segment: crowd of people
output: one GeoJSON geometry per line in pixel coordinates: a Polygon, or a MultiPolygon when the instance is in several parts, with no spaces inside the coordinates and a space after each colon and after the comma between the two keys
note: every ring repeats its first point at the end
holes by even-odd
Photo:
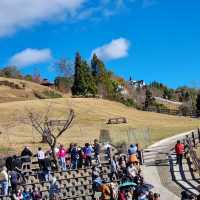
{"type": "MultiPolygon", "coordinates": [[[[137,145],[133,144],[130,146],[125,154],[116,155],[112,155],[110,145],[106,144],[104,147],[104,151],[107,155],[107,165],[110,165],[110,173],[106,176],[110,178],[105,178],[104,173],[99,169],[102,164],[100,157],[100,152],[102,151],[102,147],[98,142],[99,141],[95,139],[93,144],[86,143],[82,148],[76,144],[70,144],[69,149],[60,144],[55,150],[60,170],[64,171],[71,170],[75,170],[79,168],[92,167],[92,179],[94,195],[94,199],[100,199],[105,200],[109,199],[126,200],[160,200],[160,194],[152,192],[153,185],[144,182],[143,173],[140,167],[143,163],[142,153],[137,145]]],[[[56,169],[52,161],[51,156],[51,151],[44,151],[40,146],[36,154],[36,155],[33,154],[30,149],[26,146],[21,153],[20,157],[15,156],[7,158],[6,165],[2,169],[0,175],[1,195],[5,196],[12,195],[13,200],[38,200],[42,199],[42,192],[36,187],[30,192],[28,188],[18,187],[24,183],[25,183],[25,179],[23,175],[23,170],[20,170],[23,163],[31,161],[31,157],[36,156],[38,161],[39,167],[38,175],[41,181],[48,181],[50,184],[49,194],[54,196],[60,192],[59,185],[55,177],[53,177],[51,172],[56,169]]],[[[177,164],[181,165],[185,150],[186,147],[178,140],[175,149],[177,160],[177,164]]],[[[187,193],[182,192],[183,200],[187,194],[187,193]]]]}
{"type": "MultiPolygon", "coordinates": [[[[22,174],[20,173],[16,170],[8,171],[6,167],[3,167],[3,168],[0,174],[1,182],[0,180],[1,185],[2,193],[0,196],[9,196],[14,200],[42,200],[42,192],[36,187],[34,187],[32,191],[27,187],[20,187],[20,185],[24,183],[22,174]]],[[[55,196],[59,194],[59,186],[57,182],[56,181],[55,177],[52,176],[50,180],[50,187],[49,191],[50,197],[57,197],[55,196]]],[[[57,199],[55,198],[50,198],[53,199],[57,199]]]]}
{"type": "MultiPolygon", "coordinates": [[[[142,152],[137,144],[131,144],[126,153],[122,154],[113,155],[109,144],[105,144],[103,147],[97,142],[99,141],[95,139],[93,144],[86,143],[82,148],[76,144],[70,144],[69,148],[66,148],[61,144],[54,149],[57,158],[59,170],[65,171],[88,167],[92,168],[92,185],[94,193],[94,199],[107,200],[109,199],[114,200],[160,200],[160,194],[152,192],[153,186],[144,181],[141,165],[143,164],[143,157],[142,152]],[[110,172],[105,179],[104,172],[101,171],[102,160],[101,162],[100,153],[102,152],[102,148],[107,157],[107,163],[110,167],[110,172]]],[[[51,172],[58,169],[52,161],[52,151],[44,151],[40,146],[35,156],[29,148],[26,145],[18,158],[17,156],[8,157],[5,164],[0,173],[1,196],[12,196],[12,199],[17,200],[42,200],[42,192],[36,187],[34,187],[31,192],[27,187],[21,187],[25,182],[25,177],[22,169],[23,163],[31,162],[31,157],[37,157],[39,168],[38,172],[39,179],[50,183],[50,187],[49,191],[50,199],[59,199],[60,188],[56,179],[51,172]]],[[[184,155],[188,148],[178,140],[175,149],[177,160],[177,164],[182,165],[182,160],[184,155]]],[[[182,200],[189,199],[195,199],[195,197],[184,191],[180,194],[182,195],[182,200]]],[[[196,198],[200,200],[200,197],[196,198]]]]}
{"type": "Polygon", "coordinates": [[[103,179],[103,175],[97,167],[93,167],[93,189],[96,193],[97,197],[99,193],[99,199],[103,199],[108,200],[108,199],[129,200],[160,200],[160,194],[151,192],[153,186],[144,182],[144,177],[143,179],[142,171],[140,166],[143,162],[141,151],[140,152],[137,145],[132,144],[128,150],[127,154],[123,154],[118,156],[111,157],[110,162],[111,168],[110,179],[108,182],[103,179]]]}

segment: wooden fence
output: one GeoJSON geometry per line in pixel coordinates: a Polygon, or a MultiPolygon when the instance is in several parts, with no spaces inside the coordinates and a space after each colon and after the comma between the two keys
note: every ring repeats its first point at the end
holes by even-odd
{"type": "Polygon", "coordinates": [[[193,132],[189,135],[187,135],[185,139],[183,141],[185,145],[186,149],[186,153],[189,154],[193,168],[193,170],[199,174],[200,177],[200,160],[195,149],[196,147],[200,142],[200,129],[198,129],[197,132],[193,132]]]}
{"type": "Polygon", "coordinates": [[[190,117],[195,118],[199,116],[200,116],[200,112],[192,111],[184,113],[182,111],[174,109],[170,109],[158,108],[149,108],[144,110],[145,111],[152,112],[156,112],[158,113],[171,115],[182,116],[190,117]]]}

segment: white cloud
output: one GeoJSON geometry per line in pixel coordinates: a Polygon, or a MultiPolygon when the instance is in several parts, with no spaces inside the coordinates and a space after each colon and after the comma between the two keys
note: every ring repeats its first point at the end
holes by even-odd
{"type": "Polygon", "coordinates": [[[14,33],[19,30],[31,27],[38,24],[49,21],[58,21],[62,20],[69,21],[83,20],[88,19],[110,17],[119,13],[122,9],[126,7],[126,4],[135,2],[137,0],[99,0],[95,1],[89,0],[0,0],[0,37],[10,35],[14,33]]]}
{"type": "Polygon", "coordinates": [[[29,66],[33,64],[41,63],[49,61],[52,59],[52,55],[50,49],[32,49],[28,48],[12,56],[9,62],[10,64],[15,65],[18,67],[22,67],[29,66]]]}
{"type": "Polygon", "coordinates": [[[0,36],[5,36],[13,33],[19,29],[26,28],[35,24],[46,21],[51,20],[63,19],[63,18],[76,15],[77,11],[79,10],[86,0],[0,0],[0,36]]]}
{"type": "Polygon", "coordinates": [[[130,44],[128,40],[124,38],[113,39],[110,43],[104,45],[97,48],[92,51],[92,56],[95,53],[98,57],[104,60],[112,60],[122,58],[127,56],[128,54],[128,50],[130,46],[130,44]]]}

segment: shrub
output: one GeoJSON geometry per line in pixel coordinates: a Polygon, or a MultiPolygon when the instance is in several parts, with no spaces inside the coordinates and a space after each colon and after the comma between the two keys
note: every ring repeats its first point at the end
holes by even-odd
{"type": "Polygon", "coordinates": [[[136,109],[137,106],[133,99],[127,98],[129,99],[122,98],[120,101],[120,102],[129,107],[135,107],[136,109]]]}
{"type": "Polygon", "coordinates": [[[62,98],[62,95],[54,91],[50,90],[51,91],[46,90],[42,92],[44,93],[43,94],[48,98],[62,98]]]}
{"type": "Polygon", "coordinates": [[[188,115],[192,114],[193,110],[192,105],[184,103],[185,104],[182,104],[179,108],[179,113],[184,116],[190,116],[188,115]]]}

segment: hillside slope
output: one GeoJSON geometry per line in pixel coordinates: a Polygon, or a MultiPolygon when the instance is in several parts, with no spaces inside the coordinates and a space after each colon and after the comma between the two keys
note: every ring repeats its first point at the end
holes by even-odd
{"type": "Polygon", "coordinates": [[[15,79],[0,77],[0,103],[14,101],[19,101],[36,99],[44,97],[45,98],[44,92],[47,91],[51,90],[49,88],[33,82],[23,80],[15,79]]]}
{"type": "Polygon", "coordinates": [[[22,101],[6,103],[0,103],[0,109],[1,113],[0,118],[0,130],[3,134],[0,134],[0,144],[3,148],[8,146],[12,148],[18,149],[27,144],[35,148],[39,145],[34,143],[34,141],[40,142],[40,137],[32,131],[31,127],[19,123],[19,116],[21,117],[26,115],[26,109],[30,109],[34,112],[44,113],[47,109],[48,105],[50,105],[50,111],[49,116],[53,119],[57,118],[64,119],[69,108],[74,108],[76,115],[76,117],[72,126],[59,140],[64,144],[68,144],[72,142],[77,142],[79,145],[89,141],[93,141],[94,138],[98,138],[99,136],[100,129],[109,129],[112,139],[114,143],[125,141],[127,141],[127,133],[130,128],[149,128],[151,133],[151,142],[155,141],[168,136],[196,128],[200,125],[199,120],[189,118],[172,116],[154,113],[138,111],[132,108],[129,108],[119,103],[101,99],[65,98],[60,99],[40,100],[22,101]],[[111,125],[106,124],[107,120],[112,117],[118,117],[123,116],[127,118],[129,124],[111,125]]]}

